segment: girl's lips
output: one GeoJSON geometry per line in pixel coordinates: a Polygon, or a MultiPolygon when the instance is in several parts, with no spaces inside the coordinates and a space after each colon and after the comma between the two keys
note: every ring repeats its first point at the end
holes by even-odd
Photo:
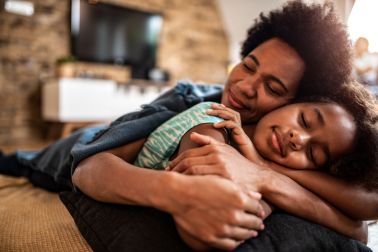
{"type": "Polygon", "coordinates": [[[245,109],[245,107],[238,101],[233,97],[232,93],[229,93],[228,95],[228,99],[229,103],[235,108],[238,109],[242,110],[240,109],[245,109]]]}
{"type": "Polygon", "coordinates": [[[273,127],[271,140],[273,148],[283,157],[284,155],[282,146],[282,142],[279,135],[273,127]]]}

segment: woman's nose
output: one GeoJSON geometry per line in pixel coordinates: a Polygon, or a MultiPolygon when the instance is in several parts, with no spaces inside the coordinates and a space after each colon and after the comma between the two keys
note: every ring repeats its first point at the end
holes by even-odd
{"type": "Polygon", "coordinates": [[[299,151],[303,149],[307,144],[310,139],[310,135],[304,132],[300,132],[296,131],[292,130],[294,131],[289,132],[289,139],[288,143],[290,148],[295,151],[299,151]]]}
{"type": "Polygon", "coordinates": [[[240,84],[240,88],[242,92],[248,99],[252,99],[257,97],[257,91],[259,83],[257,78],[251,77],[244,79],[240,84]]]}

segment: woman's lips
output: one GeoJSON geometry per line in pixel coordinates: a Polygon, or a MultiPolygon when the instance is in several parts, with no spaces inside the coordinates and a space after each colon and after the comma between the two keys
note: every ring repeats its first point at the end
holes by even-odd
{"type": "Polygon", "coordinates": [[[230,93],[229,92],[228,97],[229,102],[234,108],[242,110],[243,109],[245,109],[244,105],[241,104],[237,99],[233,97],[232,93],[230,93]]]}

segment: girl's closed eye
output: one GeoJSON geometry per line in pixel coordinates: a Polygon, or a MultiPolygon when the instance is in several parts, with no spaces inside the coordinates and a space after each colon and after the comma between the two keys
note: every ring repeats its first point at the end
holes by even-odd
{"type": "Polygon", "coordinates": [[[309,124],[307,120],[306,121],[305,113],[302,111],[301,110],[300,117],[300,123],[303,127],[307,129],[309,128],[309,124]]]}

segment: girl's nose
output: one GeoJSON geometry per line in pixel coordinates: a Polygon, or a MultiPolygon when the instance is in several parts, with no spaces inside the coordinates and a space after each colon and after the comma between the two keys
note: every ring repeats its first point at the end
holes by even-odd
{"type": "Polygon", "coordinates": [[[301,132],[293,130],[289,132],[288,144],[291,149],[295,151],[299,151],[303,149],[307,144],[310,138],[310,135],[304,132],[301,132]]]}

